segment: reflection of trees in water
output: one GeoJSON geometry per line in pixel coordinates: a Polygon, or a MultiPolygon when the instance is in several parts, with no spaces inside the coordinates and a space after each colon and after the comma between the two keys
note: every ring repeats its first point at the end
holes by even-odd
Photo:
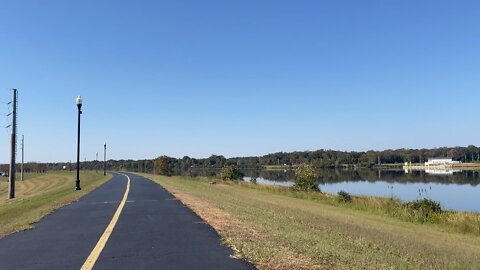
{"type": "Polygon", "coordinates": [[[421,183],[444,183],[465,184],[478,185],[480,182],[480,175],[478,171],[468,171],[458,172],[451,175],[436,175],[428,174],[423,171],[414,171],[409,173],[399,170],[389,170],[383,171],[381,170],[377,171],[377,177],[375,178],[372,174],[373,170],[363,170],[358,172],[362,176],[362,180],[370,181],[375,180],[383,180],[389,182],[421,183]]]}
{"type": "MultiPolygon", "coordinates": [[[[451,175],[434,175],[428,174],[423,171],[413,171],[407,174],[402,170],[390,170],[354,169],[338,169],[323,169],[317,171],[318,176],[317,178],[319,183],[334,183],[348,181],[366,181],[373,182],[381,180],[386,182],[415,183],[428,183],[461,184],[470,184],[474,186],[480,184],[480,171],[464,171],[455,173],[451,175]]],[[[253,177],[282,182],[289,181],[293,181],[295,173],[291,170],[268,170],[246,169],[240,170],[248,177],[253,177]]],[[[175,175],[183,175],[193,177],[214,177],[221,171],[218,169],[200,169],[192,169],[184,171],[176,171],[175,175]]]]}
{"type": "Polygon", "coordinates": [[[248,177],[264,178],[264,179],[282,182],[288,181],[292,181],[294,178],[294,171],[290,170],[259,170],[253,169],[251,170],[245,169],[240,170],[248,177]]]}
{"type": "Polygon", "coordinates": [[[213,177],[217,175],[220,171],[220,169],[189,169],[191,170],[179,171],[175,172],[176,175],[180,175],[192,177],[213,177]]]}
{"type": "MultiPolygon", "coordinates": [[[[325,169],[318,171],[318,179],[319,183],[332,183],[348,181],[365,181],[374,182],[380,180],[388,182],[421,183],[442,183],[465,184],[478,185],[480,182],[480,172],[476,171],[466,171],[454,173],[453,175],[435,175],[427,174],[423,171],[414,171],[406,174],[403,170],[382,170],[360,169],[356,170],[352,169],[325,169]]],[[[289,170],[285,171],[275,171],[243,170],[245,175],[251,177],[261,177],[269,180],[280,181],[292,181],[294,178],[294,171],[289,170]]]]}

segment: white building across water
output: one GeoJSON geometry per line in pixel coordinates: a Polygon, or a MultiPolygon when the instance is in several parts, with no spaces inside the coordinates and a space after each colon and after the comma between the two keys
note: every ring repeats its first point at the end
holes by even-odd
{"type": "Polygon", "coordinates": [[[423,164],[413,164],[410,162],[405,162],[405,165],[403,167],[406,173],[413,170],[418,170],[425,171],[432,174],[452,174],[457,171],[452,171],[456,164],[460,164],[460,161],[455,161],[451,158],[429,158],[428,161],[423,164]]]}
{"type": "Polygon", "coordinates": [[[427,167],[432,166],[450,166],[454,164],[458,164],[461,162],[457,161],[453,161],[453,159],[451,158],[429,158],[427,162],[425,162],[425,166],[427,167]]]}

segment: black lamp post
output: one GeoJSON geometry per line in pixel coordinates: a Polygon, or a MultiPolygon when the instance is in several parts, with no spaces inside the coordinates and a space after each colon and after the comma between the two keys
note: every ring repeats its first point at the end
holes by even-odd
{"type": "Polygon", "coordinates": [[[107,145],[105,141],[104,148],[104,176],[106,176],[106,155],[107,145]]]}
{"type": "Polygon", "coordinates": [[[76,102],[78,109],[78,128],[77,147],[77,173],[76,186],[75,190],[81,190],[80,183],[79,171],[80,167],[80,116],[82,113],[82,111],[81,110],[83,101],[81,96],[78,96],[76,100],[76,102]]]}

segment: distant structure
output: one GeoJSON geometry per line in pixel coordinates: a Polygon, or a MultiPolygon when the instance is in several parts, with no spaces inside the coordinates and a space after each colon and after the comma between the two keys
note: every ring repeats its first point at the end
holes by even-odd
{"type": "Polygon", "coordinates": [[[458,164],[461,162],[457,161],[453,161],[453,159],[451,158],[429,158],[427,162],[425,162],[425,167],[431,167],[429,166],[440,167],[450,167],[454,164],[458,164]]]}
{"type": "MultiPolygon", "coordinates": [[[[424,164],[420,163],[418,164],[413,164],[410,162],[405,162],[403,168],[407,174],[410,170],[424,170],[429,172],[433,174],[440,174],[440,171],[444,171],[447,170],[446,174],[450,174],[450,172],[455,165],[462,163],[459,161],[455,161],[451,158],[429,158],[424,164]]],[[[456,171],[452,171],[452,173],[454,172],[456,171]]]]}

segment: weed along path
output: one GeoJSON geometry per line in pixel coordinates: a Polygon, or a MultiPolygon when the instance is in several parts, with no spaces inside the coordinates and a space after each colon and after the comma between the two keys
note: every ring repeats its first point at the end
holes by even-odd
{"type": "Polygon", "coordinates": [[[160,186],[140,176],[133,175],[115,174],[111,180],[74,203],[60,209],[42,219],[33,230],[15,233],[0,239],[0,270],[13,269],[235,269],[255,269],[249,263],[232,258],[233,251],[222,245],[219,237],[214,230],[188,208],[160,186]]]}

